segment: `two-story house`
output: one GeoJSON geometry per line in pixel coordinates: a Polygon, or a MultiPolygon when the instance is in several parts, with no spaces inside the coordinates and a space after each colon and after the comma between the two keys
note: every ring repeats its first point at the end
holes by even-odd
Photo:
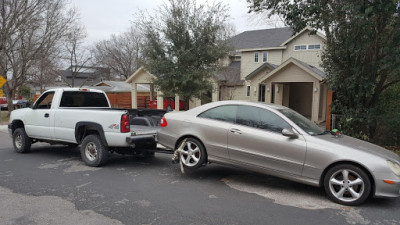
{"type": "Polygon", "coordinates": [[[244,100],[278,104],[286,106],[294,110],[316,122],[321,122],[325,120],[327,101],[327,96],[328,90],[325,82],[326,76],[320,65],[321,60],[320,57],[325,39],[325,35],[318,33],[310,36],[311,30],[307,28],[298,33],[294,34],[290,28],[277,28],[273,29],[257,30],[243,32],[231,38],[230,41],[235,49],[225,61],[225,68],[217,73],[219,100],[244,100]]]}

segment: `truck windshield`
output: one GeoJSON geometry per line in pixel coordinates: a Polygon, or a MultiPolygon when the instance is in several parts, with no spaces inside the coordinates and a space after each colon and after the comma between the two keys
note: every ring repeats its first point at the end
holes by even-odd
{"type": "Polygon", "coordinates": [[[60,105],[60,107],[96,107],[107,108],[109,107],[108,102],[104,94],[102,93],[97,92],[77,91],[65,91],[63,94],[60,105]]]}

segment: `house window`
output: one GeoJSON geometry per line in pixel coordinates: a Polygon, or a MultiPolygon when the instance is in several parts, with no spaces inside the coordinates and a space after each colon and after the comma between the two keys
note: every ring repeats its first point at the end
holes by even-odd
{"type": "Polygon", "coordinates": [[[267,52],[263,52],[263,62],[267,62],[268,53],[267,52]]]}
{"type": "Polygon", "coordinates": [[[257,62],[258,64],[259,60],[259,56],[258,52],[255,52],[254,55],[254,62],[257,62]]]}
{"type": "Polygon", "coordinates": [[[307,45],[296,45],[295,47],[294,45],[294,50],[297,51],[303,50],[307,50],[307,45]]]}
{"type": "Polygon", "coordinates": [[[250,94],[250,85],[248,85],[246,91],[246,96],[248,96],[249,98],[250,94]]]}
{"type": "Polygon", "coordinates": [[[317,50],[321,49],[321,45],[319,44],[314,44],[312,45],[308,45],[308,50],[317,50]]]}

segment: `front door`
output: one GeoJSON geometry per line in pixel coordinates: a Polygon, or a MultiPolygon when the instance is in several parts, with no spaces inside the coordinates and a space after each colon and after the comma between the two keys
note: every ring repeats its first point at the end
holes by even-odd
{"type": "Polygon", "coordinates": [[[29,137],[38,138],[49,139],[53,138],[53,129],[49,126],[51,126],[50,121],[53,119],[54,115],[53,111],[51,109],[51,104],[54,96],[54,92],[47,92],[41,96],[33,107],[29,117],[26,120],[25,129],[29,137]]]}
{"type": "Polygon", "coordinates": [[[228,147],[231,160],[254,168],[266,169],[283,173],[301,175],[306,153],[306,143],[300,135],[299,138],[293,139],[282,135],[282,129],[291,129],[291,126],[278,115],[266,109],[250,106],[238,106],[236,124],[232,126],[228,135],[228,147]]]}

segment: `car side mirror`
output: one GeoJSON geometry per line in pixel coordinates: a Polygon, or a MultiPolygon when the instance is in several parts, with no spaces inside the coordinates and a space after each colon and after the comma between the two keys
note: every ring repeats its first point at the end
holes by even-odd
{"type": "Polygon", "coordinates": [[[282,135],[288,137],[292,138],[296,138],[299,136],[291,130],[287,129],[283,129],[282,131],[282,135]]]}

